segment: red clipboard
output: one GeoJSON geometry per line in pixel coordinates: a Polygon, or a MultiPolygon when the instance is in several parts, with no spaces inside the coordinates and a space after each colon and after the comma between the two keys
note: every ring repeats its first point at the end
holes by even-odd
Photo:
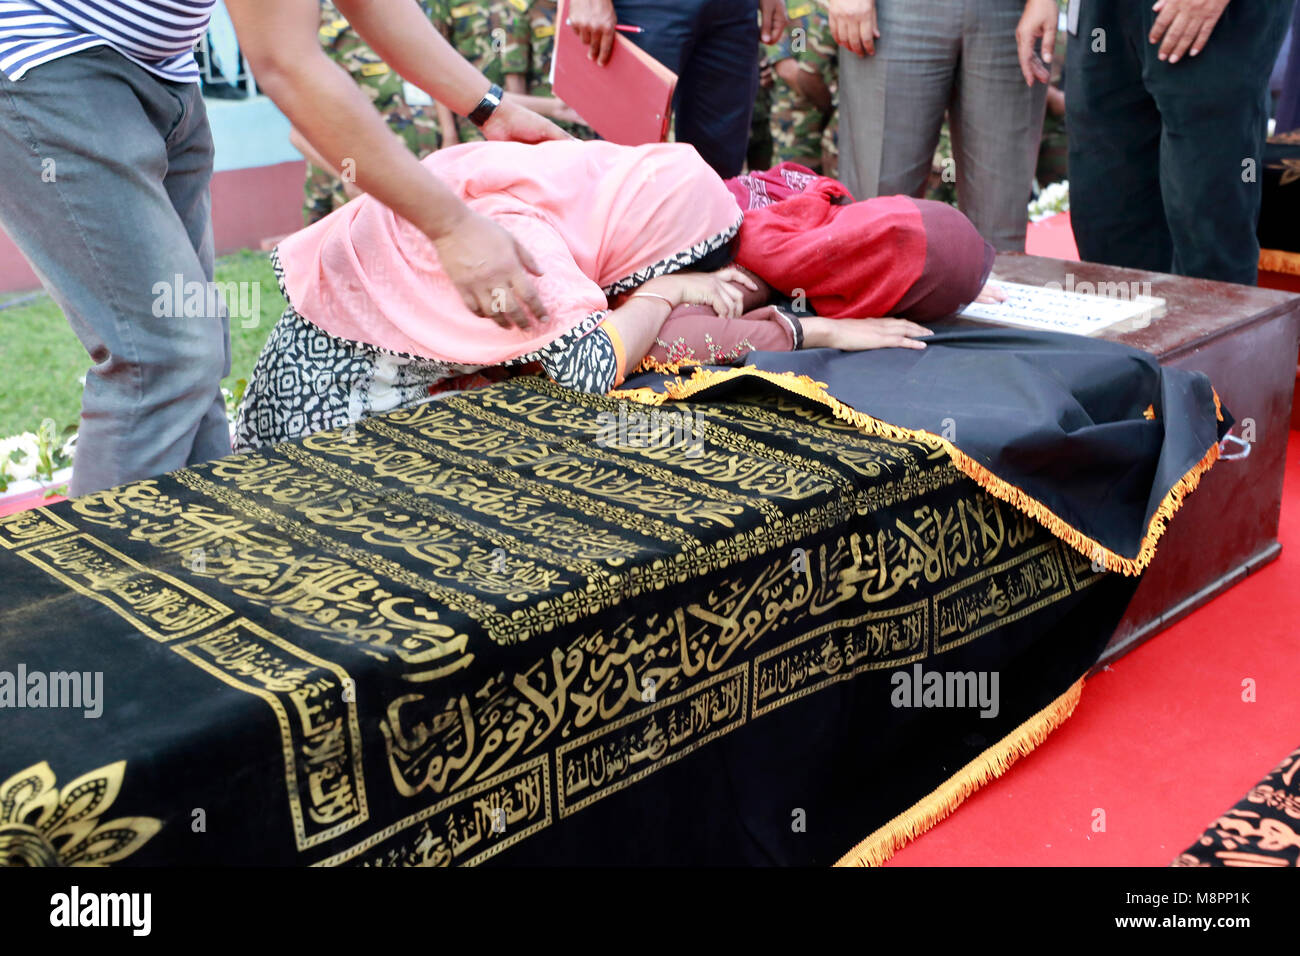
{"type": "Polygon", "coordinates": [[[632,146],[666,141],[670,124],[672,102],[678,78],[674,72],[620,34],[616,35],[609,62],[603,68],[588,56],[589,49],[567,23],[568,0],[560,0],[557,10],[553,89],[555,95],[578,113],[591,128],[607,141],[632,146]]]}

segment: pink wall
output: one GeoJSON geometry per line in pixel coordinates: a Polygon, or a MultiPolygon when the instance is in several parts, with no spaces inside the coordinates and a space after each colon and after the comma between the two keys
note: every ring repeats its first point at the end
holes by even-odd
{"type": "Polygon", "coordinates": [[[263,239],[282,236],[302,228],[303,187],[305,176],[305,163],[300,160],[269,166],[221,172],[214,175],[212,186],[213,222],[217,254],[223,254],[245,248],[258,248],[263,239]]]}
{"type": "Polygon", "coordinates": [[[29,290],[39,287],[40,283],[26,261],[4,231],[0,229],[0,293],[29,290]]]}
{"type": "MultiPolygon", "coordinates": [[[[212,183],[213,222],[217,253],[222,254],[244,248],[258,248],[263,239],[283,235],[301,227],[302,190],[306,166],[301,160],[254,168],[224,171],[215,174],[212,183]]],[[[19,251],[6,234],[0,229],[0,293],[31,290],[39,287],[40,283],[19,251]]]]}

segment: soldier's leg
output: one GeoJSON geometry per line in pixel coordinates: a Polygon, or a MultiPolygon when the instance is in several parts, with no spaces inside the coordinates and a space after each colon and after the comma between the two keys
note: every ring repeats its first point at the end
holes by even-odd
{"type": "Polygon", "coordinates": [[[960,68],[950,114],[950,125],[956,169],[959,206],[980,232],[1000,251],[1024,251],[1029,201],[1045,112],[1046,88],[1042,83],[1027,86],[1020,69],[1014,33],[1024,6],[1016,0],[978,0],[966,6],[960,68]]]}
{"type": "Polygon", "coordinates": [[[335,209],[335,196],[337,184],[334,176],[328,171],[308,162],[306,169],[304,185],[304,195],[303,218],[304,226],[308,226],[330,214],[335,209]]]}
{"type": "Polygon", "coordinates": [[[963,0],[879,0],[877,14],[880,33],[874,56],[861,57],[843,48],[839,55],[840,177],[858,200],[892,194],[921,195],[928,179],[945,111],[950,100],[960,51],[963,0]]]}
{"type": "Polygon", "coordinates": [[[37,67],[16,84],[0,76],[0,168],[5,169],[5,186],[0,191],[0,221],[40,276],[95,363],[86,378],[72,492],[80,494],[182,467],[199,455],[217,450],[219,383],[227,364],[226,331],[220,315],[175,316],[176,292],[193,283],[204,289],[210,272],[191,237],[206,234],[207,203],[198,201],[211,170],[210,146],[197,132],[197,85],[192,100],[104,46],[37,67]],[[169,194],[168,167],[175,161],[186,169],[169,194]]]}
{"type": "Polygon", "coordinates": [[[774,148],[773,156],[776,162],[794,162],[805,166],[817,172],[822,172],[822,132],[824,125],[823,115],[778,76],[777,87],[773,93],[771,125],[774,148]]]}

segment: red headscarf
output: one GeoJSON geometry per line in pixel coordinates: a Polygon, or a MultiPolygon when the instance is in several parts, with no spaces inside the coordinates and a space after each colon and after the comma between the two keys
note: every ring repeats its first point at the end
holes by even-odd
{"type": "Polygon", "coordinates": [[[854,203],[844,185],[789,162],[772,170],[728,181],[728,187],[746,213],[735,250],[735,262],[755,273],[788,297],[802,296],[819,316],[864,318],[900,315],[925,321],[953,313],[977,297],[991,269],[994,252],[965,216],[946,204],[893,195],[854,203]]]}

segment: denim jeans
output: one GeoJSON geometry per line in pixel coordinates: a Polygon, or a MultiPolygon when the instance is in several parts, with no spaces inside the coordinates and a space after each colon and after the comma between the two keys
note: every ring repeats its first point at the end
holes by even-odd
{"type": "Polygon", "coordinates": [[[627,37],[680,76],[675,98],[676,140],[693,144],[702,157],[723,179],[740,175],[745,164],[753,108],[758,89],[759,28],[757,0],[613,0],[619,23],[640,27],[645,32],[627,37]]]}
{"type": "MultiPolygon", "coordinates": [[[[161,79],[105,46],[36,66],[16,83],[0,74],[0,221],[67,318],[93,363],[86,377],[71,494],[83,494],[229,454],[229,430],[219,382],[230,369],[229,324],[224,305],[213,308],[206,294],[201,315],[175,308],[186,288],[211,287],[214,259],[209,189],[213,160],[213,144],[198,84],[178,84],[161,79]]],[[[5,374],[40,375],[41,369],[7,369],[5,374]]]]}

